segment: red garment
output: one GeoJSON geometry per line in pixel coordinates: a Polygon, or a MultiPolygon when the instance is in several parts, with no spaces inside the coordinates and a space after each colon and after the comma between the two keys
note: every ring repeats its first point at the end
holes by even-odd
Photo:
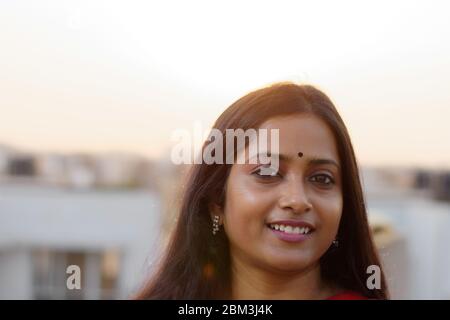
{"type": "Polygon", "coordinates": [[[353,291],[344,291],[342,292],[327,298],[327,300],[368,300],[368,298],[360,294],[353,291]]]}

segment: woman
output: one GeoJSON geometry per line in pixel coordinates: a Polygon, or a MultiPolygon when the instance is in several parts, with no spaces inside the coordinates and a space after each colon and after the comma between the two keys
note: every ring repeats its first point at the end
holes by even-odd
{"type": "MultiPolygon", "coordinates": [[[[140,299],[388,299],[388,292],[382,271],[379,288],[368,289],[366,269],[371,265],[380,266],[368,225],[365,203],[352,144],[346,128],[334,105],[326,95],[312,86],[289,83],[279,83],[250,93],[233,103],[218,119],[213,127],[223,133],[224,141],[226,129],[279,129],[279,165],[270,175],[260,173],[270,168],[270,164],[230,163],[196,164],[192,167],[182,202],[179,216],[165,255],[157,271],[136,297],[140,299]]],[[[203,145],[204,149],[212,142],[208,140],[203,145]]]]}

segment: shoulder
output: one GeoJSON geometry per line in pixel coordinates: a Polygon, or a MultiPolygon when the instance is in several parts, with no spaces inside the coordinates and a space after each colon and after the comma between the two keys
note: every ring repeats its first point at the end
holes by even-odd
{"type": "Polygon", "coordinates": [[[327,300],[367,300],[368,298],[354,291],[346,290],[338,293],[327,298],[327,300]]]}

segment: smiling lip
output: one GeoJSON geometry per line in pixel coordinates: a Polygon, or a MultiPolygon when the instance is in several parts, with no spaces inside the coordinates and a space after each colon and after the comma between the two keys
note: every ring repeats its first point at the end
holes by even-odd
{"type": "Polygon", "coordinates": [[[278,239],[288,242],[301,242],[308,239],[314,231],[316,229],[312,225],[304,221],[294,220],[276,220],[278,221],[273,221],[267,224],[267,226],[273,233],[278,239]],[[283,231],[273,229],[269,226],[274,224],[287,226],[298,227],[302,228],[306,227],[310,229],[310,232],[306,234],[287,233],[283,231]]]}

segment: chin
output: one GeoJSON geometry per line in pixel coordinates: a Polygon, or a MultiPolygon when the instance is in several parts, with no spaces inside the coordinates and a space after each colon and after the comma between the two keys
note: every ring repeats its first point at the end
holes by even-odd
{"type": "Polygon", "coordinates": [[[273,263],[273,259],[271,263],[271,268],[275,270],[277,270],[281,272],[295,272],[303,270],[312,264],[311,263],[308,259],[297,259],[299,258],[293,259],[292,257],[288,257],[284,258],[277,257],[276,263],[273,263]]]}

